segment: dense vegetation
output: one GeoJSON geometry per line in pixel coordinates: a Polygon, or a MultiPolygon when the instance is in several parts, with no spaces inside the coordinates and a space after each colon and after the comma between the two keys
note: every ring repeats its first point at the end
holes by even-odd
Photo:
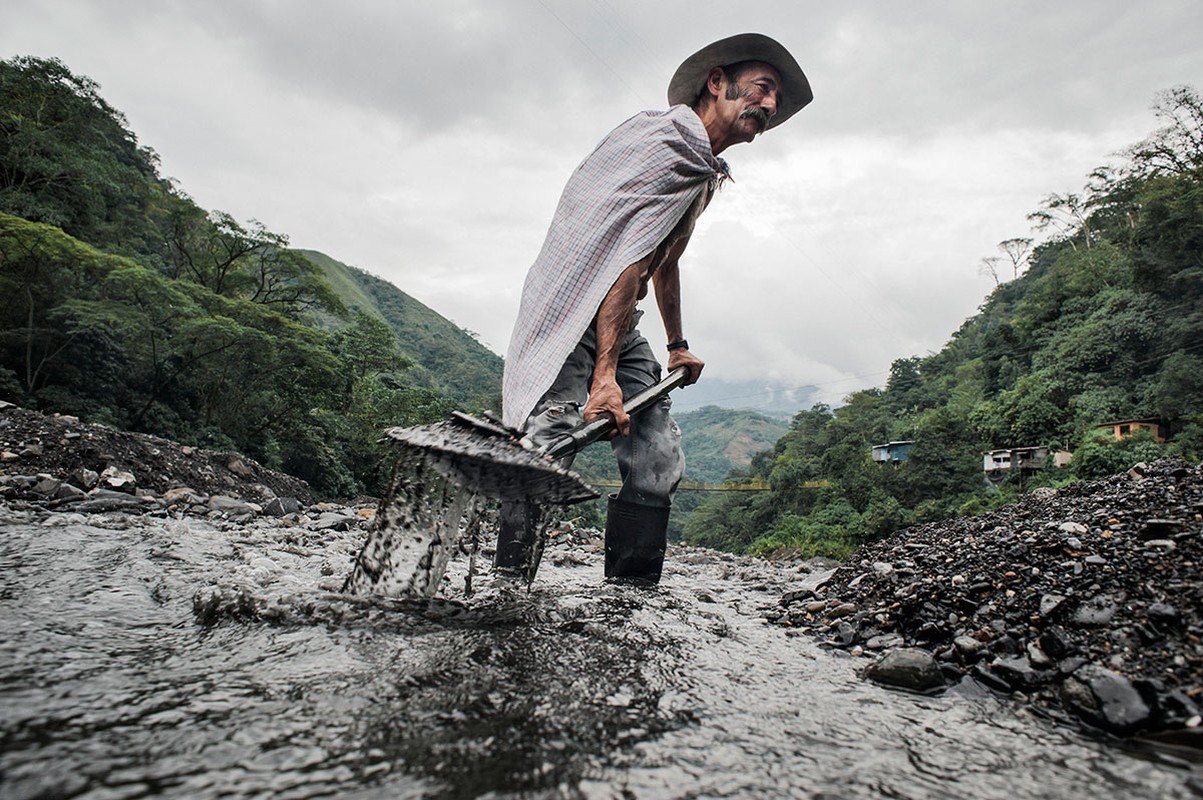
{"type": "Polygon", "coordinates": [[[441,419],[452,405],[496,405],[502,363],[466,333],[373,276],[288,247],[288,239],[253,221],[244,225],[221,211],[206,212],[159,174],[155,152],[140,146],[122,115],[103,100],[94,81],[73,74],[58,60],[23,57],[0,62],[0,398],[209,447],[235,449],[310,481],[320,494],[342,496],[381,489],[383,454],[377,441],[381,428],[441,419]]]}
{"type": "Polygon", "coordinates": [[[767,481],[772,490],[752,496],[730,494],[712,498],[685,522],[688,541],[737,551],[766,552],[789,548],[807,555],[845,556],[858,544],[910,524],[985,510],[1011,500],[1020,489],[1109,474],[1163,454],[1180,454],[1195,462],[1203,458],[1203,102],[1193,88],[1179,87],[1161,94],[1154,108],[1162,127],[1127,151],[1122,165],[1097,169],[1083,192],[1049,196],[1029,219],[1054,237],[1029,252],[1030,239],[1010,239],[1000,244],[1012,268],[999,270],[1000,257],[983,260],[998,284],[977,315],[966,321],[940,353],[894,361],[886,388],[855,392],[837,410],[820,405],[796,414],[788,434],[754,461],[749,474],[767,481]],[[1031,445],[1073,451],[1071,466],[1060,471],[1050,466],[1033,475],[1017,473],[998,486],[986,485],[982,451],[1031,445]],[[1148,432],[1116,440],[1095,428],[1106,420],[1160,419],[1169,442],[1158,444],[1148,432]],[[893,466],[871,461],[871,446],[902,440],[914,441],[908,460],[893,466]]]}

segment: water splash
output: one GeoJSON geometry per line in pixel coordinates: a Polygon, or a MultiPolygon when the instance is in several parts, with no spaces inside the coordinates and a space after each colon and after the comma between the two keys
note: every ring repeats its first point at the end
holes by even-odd
{"type": "Polygon", "coordinates": [[[359,594],[377,594],[393,597],[432,597],[438,589],[450,559],[464,541],[470,542],[472,552],[476,551],[480,530],[481,504],[478,496],[455,485],[434,468],[419,450],[409,449],[403,451],[396,464],[392,484],[375,516],[366,541],[343,587],[344,592],[359,594]]]}

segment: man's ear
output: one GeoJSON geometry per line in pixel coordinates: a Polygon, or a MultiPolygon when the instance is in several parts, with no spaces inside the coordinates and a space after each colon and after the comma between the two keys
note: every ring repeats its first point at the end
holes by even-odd
{"type": "Polygon", "coordinates": [[[717,98],[722,91],[725,74],[721,68],[716,67],[711,69],[708,75],[706,87],[708,92],[712,98],[717,98]]]}

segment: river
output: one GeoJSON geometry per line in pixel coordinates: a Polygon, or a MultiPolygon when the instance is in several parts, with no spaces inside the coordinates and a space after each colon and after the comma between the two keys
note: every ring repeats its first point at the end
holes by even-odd
{"type": "Polygon", "coordinates": [[[242,526],[188,518],[16,511],[0,504],[0,796],[7,798],[263,797],[426,798],[490,797],[639,798],[795,797],[808,798],[1183,798],[1196,796],[1190,766],[1168,755],[1143,755],[1037,718],[1011,702],[965,688],[931,698],[889,690],[860,679],[865,660],[833,652],[762,619],[784,591],[805,579],[797,568],[691,549],[673,549],[662,586],[650,590],[601,583],[600,556],[579,543],[550,545],[539,578],[531,592],[477,575],[473,595],[464,596],[465,557],[456,558],[440,596],[427,603],[367,600],[337,593],[363,540],[363,532],[332,533],[260,519],[242,526]]]}

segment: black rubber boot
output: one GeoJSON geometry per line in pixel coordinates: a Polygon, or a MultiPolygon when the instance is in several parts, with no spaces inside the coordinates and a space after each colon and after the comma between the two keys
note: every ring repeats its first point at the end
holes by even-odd
{"type": "Polygon", "coordinates": [[[536,504],[519,501],[502,503],[501,507],[498,539],[494,562],[495,570],[502,573],[533,580],[532,562],[534,558],[533,550],[536,538],[536,528],[539,522],[539,508],[536,504]]]}
{"type": "Polygon", "coordinates": [[[670,509],[638,505],[622,501],[611,495],[608,500],[608,507],[605,537],[605,578],[628,579],[655,584],[660,580],[666,548],[668,519],[670,509]]]}

